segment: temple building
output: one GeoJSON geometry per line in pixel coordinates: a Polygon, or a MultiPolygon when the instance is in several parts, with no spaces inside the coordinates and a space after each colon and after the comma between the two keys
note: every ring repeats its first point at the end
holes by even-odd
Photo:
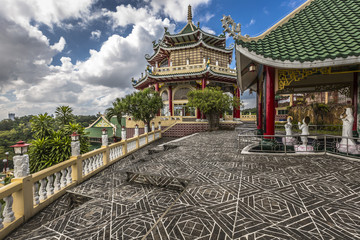
{"type": "MultiPolygon", "coordinates": [[[[287,94],[339,92],[349,100],[353,110],[355,119],[353,130],[359,132],[359,98],[360,54],[360,1],[352,0],[309,0],[258,37],[241,36],[240,24],[235,24],[233,19],[229,16],[224,16],[222,23],[224,28],[236,41],[236,65],[238,80],[238,85],[241,91],[251,89],[257,92],[257,128],[263,131],[264,135],[274,135],[276,108],[275,95],[287,94]]],[[[332,97],[324,94],[322,96],[332,97]]]]}
{"type": "MultiPolygon", "coordinates": [[[[162,116],[181,116],[185,119],[199,121],[205,117],[199,110],[185,106],[188,102],[187,93],[192,90],[199,89],[203,89],[207,87],[220,87],[223,91],[240,97],[240,92],[236,84],[236,71],[230,68],[234,46],[227,48],[225,35],[218,36],[207,33],[200,28],[199,23],[195,26],[192,21],[191,5],[188,8],[188,22],[179,33],[175,34],[169,33],[166,27],[162,39],[157,42],[153,41],[153,46],[154,54],[144,56],[149,64],[145,74],[142,74],[141,78],[137,80],[132,79],[134,88],[140,90],[151,87],[158,91],[163,100],[164,106],[160,114],[162,116]]],[[[231,119],[240,120],[240,108],[234,108],[231,114],[231,119]]]]}

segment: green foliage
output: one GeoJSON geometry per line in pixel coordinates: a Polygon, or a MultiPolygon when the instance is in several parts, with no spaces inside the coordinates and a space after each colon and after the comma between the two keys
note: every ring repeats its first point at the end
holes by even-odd
{"type": "Polygon", "coordinates": [[[67,106],[61,106],[57,108],[58,126],[54,125],[54,120],[46,114],[40,114],[32,118],[31,123],[31,127],[34,132],[35,139],[31,143],[29,151],[30,161],[30,169],[31,173],[36,172],[66,160],[70,158],[71,154],[71,140],[69,135],[75,132],[81,134],[80,139],[81,153],[89,152],[90,146],[88,139],[84,136],[85,132],[85,128],[78,123],[71,123],[75,120],[71,115],[73,110],[67,106]],[[56,131],[53,129],[60,128],[56,131]]]}
{"type": "Polygon", "coordinates": [[[233,106],[239,106],[240,102],[238,98],[232,98],[228,95],[223,93],[220,88],[207,87],[203,90],[196,90],[188,92],[188,100],[189,98],[188,106],[197,108],[205,114],[216,113],[220,114],[229,109],[233,106]]]}
{"type": "Polygon", "coordinates": [[[206,114],[209,121],[210,126],[210,130],[218,128],[219,124],[219,115],[224,112],[230,110],[230,108],[234,106],[238,108],[241,104],[239,99],[235,97],[233,98],[228,95],[223,93],[220,88],[207,87],[203,90],[196,90],[188,92],[188,106],[198,108],[202,113],[206,114]]]}
{"type": "Polygon", "coordinates": [[[54,119],[46,113],[44,114],[40,114],[36,116],[33,116],[31,120],[30,121],[31,125],[31,129],[33,132],[34,137],[38,139],[39,138],[45,138],[51,136],[54,130],[54,119]]]}
{"type": "Polygon", "coordinates": [[[79,123],[81,126],[86,127],[87,127],[97,119],[97,116],[93,115],[78,115],[74,116],[74,122],[79,123]]]}
{"type": "MultiPolygon", "coordinates": [[[[113,104],[112,110],[116,108],[117,111],[122,113],[131,115],[135,121],[142,121],[149,126],[152,119],[156,117],[156,116],[159,111],[163,106],[162,100],[159,93],[149,88],[129,95],[128,95],[121,99],[117,98],[113,104]]],[[[121,121],[121,117],[118,117],[118,121],[121,121]]],[[[106,111],[110,114],[110,109],[106,111]]],[[[121,122],[118,123],[121,124],[121,122]]]]}
{"type": "Polygon", "coordinates": [[[9,119],[5,119],[1,121],[0,122],[0,131],[12,130],[10,129],[12,129],[14,125],[14,121],[13,121],[9,119]]]}
{"type": "Polygon", "coordinates": [[[64,126],[74,121],[73,109],[71,107],[67,106],[58,106],[55,111],[56,119],[59,123],[60,126],[64,126]]]}
{"type": "Polygon", "coordinates": [[[121,127],[121,121],[124,110],[124,108],[122,104],[122,99],[118,98],[116,98],[116,100],[112,103],[112,107],[107,108],[105,112],[106,118],[110,121],[113,116],[116,116],[119,124],[121,127]]]}

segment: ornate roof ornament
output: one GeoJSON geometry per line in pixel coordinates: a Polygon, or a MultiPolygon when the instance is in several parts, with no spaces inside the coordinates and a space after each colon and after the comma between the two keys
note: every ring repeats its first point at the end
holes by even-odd
{"type": "Polygon", "coordinates": [[[192,23],[192,16],[191,5],[189,5],[188,8],[188,16],[187,17],[188,23],[192,23]]]}
{"type": "Polygon", "coordinates": [[[231,37],[235,40],[239,39],[241,35],[241,25],[240,23],[236,24],[233,19],[232,19],[230,15],[228,16],[223,15],[223,18],[221,19],[222,25],[223,29],[224,27],[223,33],[227,32],[231,37]]]}

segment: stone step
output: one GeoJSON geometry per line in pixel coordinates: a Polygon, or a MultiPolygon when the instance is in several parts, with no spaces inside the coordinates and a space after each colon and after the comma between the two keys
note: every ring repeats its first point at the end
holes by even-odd
{"type": "Polygon", "coordinates": [[[130,171],[126,171],[127,177],[127,181],[130,183],[148,184],[153,186],[182,191],[186,188],[191,181],[191,178],[182,178],[167,176],[160,175],[147,173],[143,173],[130,171]]]}

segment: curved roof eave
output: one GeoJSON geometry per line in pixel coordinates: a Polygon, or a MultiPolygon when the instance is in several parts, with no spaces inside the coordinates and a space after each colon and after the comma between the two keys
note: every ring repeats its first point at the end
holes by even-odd
{"type": "Polygon", "coordinates": [[[283,61],[279,60],[275,60],[271,58],[266,58],[263,56],[247,50],[247,49],[237,44],[236,49],[240,53],[248,58],[261,64],[273,67],[280,68],[288,69],[309,68],[337,66],[356,64],[360,64],[360,56],[352,56],[345,58],[340,58],[320,60],[316,60],[311,62],[307,61],[303,62],[297,61],[291,61],[287,60],[283,61]]]}
{"type": "Polygon", "coordinates": [[[148,61],[152,61],[153,58],[158,54],[161,49],[166,50],[174,50],[190,48],[195,47],[201,44],[202,44],[207,47],[214,50],[220,51],[226,53],[232,53],[234,46],[230,48],[227,48],[223,49],[211,46],[207,44],[203,41],[202,40],[198,42],[193,44],[183,46],[175,47],[166,47],[160,46],[157,51],[157,52],[152,55],[151,57],[147,57],[147,55],[145,55],[146,60],[148,61]]]}

